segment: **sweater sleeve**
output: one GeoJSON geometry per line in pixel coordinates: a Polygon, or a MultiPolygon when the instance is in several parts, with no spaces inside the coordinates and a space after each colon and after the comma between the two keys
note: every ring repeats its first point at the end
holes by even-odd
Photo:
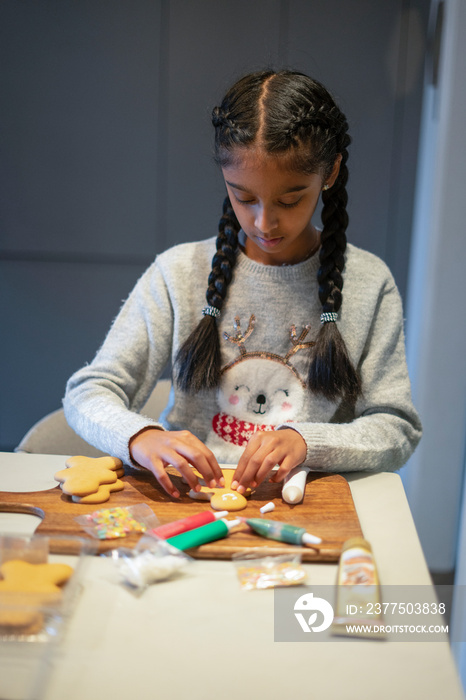
{"type": "Polygon", "coordinates": [[[118,457],[127,463],[131,463],[128,447],[129,439],[147,425],[161,426],[156,422],[138,413],[148,399],[159,377],[170,358],[173,332],[173,311],[167,288],[156,261],[141,277],[117,316],[104,342],[92,362],[76,372],[68,381],[63,403],[66,418],[71,427],[88,442],[103,451],[118,457]]]}
{"type": "Polygon", "coordinates": [[[291,427],[302,435],[307,445],[306,465],[312,469],[334,472],[364,471],[393,471],[399,469],[409,458],[419,441],[422,433],[421,423],[412,403],[410,383],[406,365],[401,298],[393,280],[389,280],[381,292],[377,304],[358,365],[362,380],[363,394],[355,407],[354,418],[348,422],[337,422],[338,410],[335,416],[335,422],[325,423],[306,422],[278,426],[282,428],[291,427]]]}

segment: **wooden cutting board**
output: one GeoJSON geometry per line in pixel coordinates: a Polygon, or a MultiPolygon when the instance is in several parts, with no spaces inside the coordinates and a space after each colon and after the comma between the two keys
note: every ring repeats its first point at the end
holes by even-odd
{"type": "MultiPolygon", "coordinates": [[[[319,561],[332,562],[338,560],[343,543],[349,538],[363,536],[348,483],[341,475],[314,472],[308,475],[304,500],[298,505],[289,505],[281,499],[282,485],[266,482],[260,485],[249,498],[247,508],[237,513],[231,513],[231,518],[241,516],[248,518],[262,517],[305,527],[307,531],[322,538],[322,543],[314,548],[293,546],[263,538],[251,532],[244,524],[231,531],[227,538],[189,550],[188,554],[195,558],[212,559],[230,559],[234,554],[247,551],[254,547],[260,547],[262,553],[301,552],[303,561],[314,562],[319,561]],[[270,501],[275,502],[275,510],[262,516],[258,508],[270,501]]],[[[76,521],[76,517],[100,509],[118,506],[127,506],[145,503],[149,505],[162,524],[209,509],[209,502],[194,501],[187,494],[189,488],[174,470],[169,470],[173,482],[181,494],[180,499],[172,499],[159,485],[153,475],[147,472],[125,467],[124,491],[112,493],[109,501],[99,505],[86,505],[75,503],[58,486],[50,490],[20,493],[0,492],[0,511],[36,514],[42,519],[35,533],[50,537],[50,551],[59,554],[74,554],[76,545],[70,538],[91,538],[76,521]]],[[[122,539],[101,541],[93,538],[98,554],[119,546],[132,547],[138,542],[140,535],[132,535],[122,539]]]]}

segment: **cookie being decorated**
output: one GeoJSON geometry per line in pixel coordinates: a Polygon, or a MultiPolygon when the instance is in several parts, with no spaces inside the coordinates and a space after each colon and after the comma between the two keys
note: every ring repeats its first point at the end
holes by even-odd
{"type": "Polygon", "coordinates": [[[216,487],[212,488],[206,485],[200,474],[196,473],[202,487],[200,491],[190,490],[188,494],[193,500],[209,500],[212,508],[216,510],[225,510],[232,512],[242,510],[247,506],[247,499],[251,494],[251,488],[247,489],[244,496],[231,488],[231,484],[235,470],[222,470],[225,483],[224,487],[216,487]]]}

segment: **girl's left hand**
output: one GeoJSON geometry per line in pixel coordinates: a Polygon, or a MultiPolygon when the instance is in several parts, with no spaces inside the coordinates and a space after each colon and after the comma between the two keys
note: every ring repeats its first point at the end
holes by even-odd
{"type": "Polygon", "coordinates": [[[279,482],[295,467],[304,462],[307,452],[307,446],[302,436],[295,430],[288,428],[275,431],[258,432],[251,437],[238,463],[232,482],[231,487],[240,493],[244,493],[248,487],[256,488],[275,466],[279,464],[279,468],[270,481],[279,482]]]}

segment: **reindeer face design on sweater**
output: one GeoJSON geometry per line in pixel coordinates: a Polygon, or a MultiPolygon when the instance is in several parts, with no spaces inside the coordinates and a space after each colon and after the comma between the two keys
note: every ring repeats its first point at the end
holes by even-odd
{"type": "Polygon", "coordinates": [[[299,379],[285,366],[276,365],[264,359],[258,358],[248,358],[247,366],[241,362],[232,367],[229,372],[225,373],[221,389],[218,393],[218,404],[221,411],[246,421],[262,424],[267,423],[276,425],[287,420],[296,420],[303,403],[303,387],[299,379]]]}
{"type": "Polygon", "coordinates": [[[313,346],[314,342],[304,342],[310,327],[306,325],[298,337],[295,325],[290,328],[290,350],[283,356],[265,351],[247,352],[246,341],[255,329],[255,318],[252,314],[246,332],[242,332],[239,318],[235,318],[235,334],[224,333],[224,338],[238,347],[239,353],[237,357],[222,368],[222,382],[217,394],[217,400],[220,411],[214,416],[211,429],[206,442],[221,463],[236,463],[254,432],[272,430],[279,424],[294,421],[299,419],[306,395],[306,385],[290,361],[295,353],[313,346]]]}

